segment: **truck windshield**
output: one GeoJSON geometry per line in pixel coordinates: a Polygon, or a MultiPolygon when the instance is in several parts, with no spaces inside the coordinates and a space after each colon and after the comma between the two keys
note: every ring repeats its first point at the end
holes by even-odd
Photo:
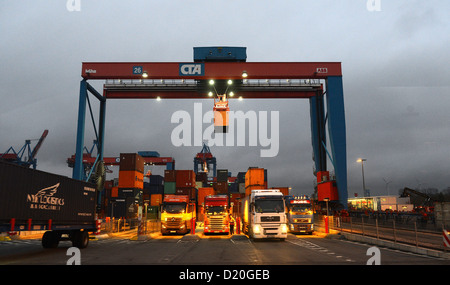
{"type": "Polygon", "coordinates": [[[292,205],[290,209],[290,211],[294,214],[303,215],[312,214],[312,209],[310,205],[292,205]]]}
{"type": "Polygon", "coordinates": [[[162,210],[163,212],[172,213],[184,213],[186,208],[186,205],[184,204],[163,204],[162,210]]]}
{"type": "Polygon", "coordinates": [[[211,206],[207,207],[207,214],[211,214],[212,215],[216,214],[220,214],[224,212],[225,211],[224,206],[211,206]]]}
{"type": "Polygon", "coordinates": [[[258,213],[270,213],[277,212],[275,213],[284,212],[284,204],[283,200],[267,199],[263,199],[261,200],[256,200],[255,203],[255,211],[258,213]]]}

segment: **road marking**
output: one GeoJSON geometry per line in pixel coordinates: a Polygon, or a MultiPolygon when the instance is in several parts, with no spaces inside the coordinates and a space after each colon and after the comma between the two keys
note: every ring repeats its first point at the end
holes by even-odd
{"type": "Polygon", "coordinates": [[[335,255],[337,254],[333,252],[328,249],[308,241],[299,239],[297,240],[287,240],[287,242],[289,242],[295,245],[296,245],[307,248],[312,250],[317,251],[321,253],[327,254],[331,256],[335,256],[336,258],[343,259],[344,257],[346,262],[355,262],[355,261],[349,258],[345,258],[346,257],[339,255],[335,255]]]}

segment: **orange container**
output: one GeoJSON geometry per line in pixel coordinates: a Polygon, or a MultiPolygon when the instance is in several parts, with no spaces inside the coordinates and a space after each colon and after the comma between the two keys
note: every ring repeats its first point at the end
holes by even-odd
{"type": "Polygon", "coordinates": [[[215,195],[215,192],[213,187],[206,187],[202,188],[198,188],[198,205],[202,205],[204,202],[204,198],[209,195],[215,195]]]}
{"type": "MultiPolygon", "coordinates": [[[[245,183],[246,189],[248,186],[259,185],[265,185],[265,180],[264,169],[262,168],[249,168],[245,176],[245,183]]],[[[261,189],[263,188],[258,188],[261,189]]]]}
{"type": "Polygon", "coordinates": [[[162,202],[163,195],[161,194],[151,194],[150,197],[150,206],[160,206],[160,205],[162,202]]]}
{"type": "Polygon", "coordinates": [[[229,111],[227,110],[217,110],[215,111],[214,112],[214,131],[217,133],[226,133],[228,132],[229,120],[229,111]]]}
{"type": "Polygon", "coordinates": [[[143,184],[144,178],[142,173],[138,171],[119,171],[119,179],[118,188],[134,188],[143,189],[143,184]]]}

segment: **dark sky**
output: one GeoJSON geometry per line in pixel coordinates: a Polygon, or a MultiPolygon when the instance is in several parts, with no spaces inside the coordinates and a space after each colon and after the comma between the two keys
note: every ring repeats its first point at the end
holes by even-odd
{"type": "MultiPolygon", "coordinates": [[[[394,1],[380,0],[381,11],[368,11],[366,1],[298,1],[233,1],[156,1],[80,0],[80,11],[67,11],[67,0],[3,1],[0,10],[0,153],[12,146],[18,151],[26,139],[39,138],[45,128],[50,132],[38,155],[38,169],[71,176],[71,170],[64,161],[75,152],[76,129],[81,63],[89,61],[150,61],[189,62],[193,60],[193,46],[247,46],[247,62],[278,61],[292,62],[323,61],[342,61],[347,133],[348,194],[362,193],[361,165],[355,161],[360,157],[366,158],[365,167],[366,185],[374,195],[394,194],[402,187],[443,189],[449,187],[450,153],[450,107],[449,64],[450,28],[448,13],[450,5],[447,1],[394,1]]],[[[218,162],[217,167],[229,169],[234,174],[251,166],[267,167],[269,174],[269,186],[292,186],[297,193],[312,193],[314,181],[308,100],[233,100],[230,104],[231,110],[279,112],[279,154],[271,158],[260,157],[261,146],[212,146],[211,150],[218,162]]],[[[202,103],[204,113],[212,109],[213,101],[108,100],[105,156],[117,156],[122,152],[153,150],[176,159],[176,169],[192,169],[194,155],[202,149],[198,146],[175,147],[171,141],[171,134],[176,125],[170,122],[173,112],[184,110],[193,115],[194,103],[202,103]]],[[[87,117],[86,145],[90,147],[94,137],[89,117],[87,117]]],[[[101,92],[103,82],[91,82],[101,92]]],[[[163,167],[152,167],[153,173],[162,173],[163,167]]],[[[97,120],[98,104],[92,99],[97,120]]]]}

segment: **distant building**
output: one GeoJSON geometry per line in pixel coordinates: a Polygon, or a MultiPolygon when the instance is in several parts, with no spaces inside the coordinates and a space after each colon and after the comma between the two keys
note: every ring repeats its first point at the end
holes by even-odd
{"type": "Polygon", "coordinates": [[[363,210],[384,211],[388,210],[397,211],[412,211],[414,207],[413,206],[410,201],[410,197],[385,196],[375,196],[371,197],[348,198],[348,206],[350,209],[363,210]]]}

